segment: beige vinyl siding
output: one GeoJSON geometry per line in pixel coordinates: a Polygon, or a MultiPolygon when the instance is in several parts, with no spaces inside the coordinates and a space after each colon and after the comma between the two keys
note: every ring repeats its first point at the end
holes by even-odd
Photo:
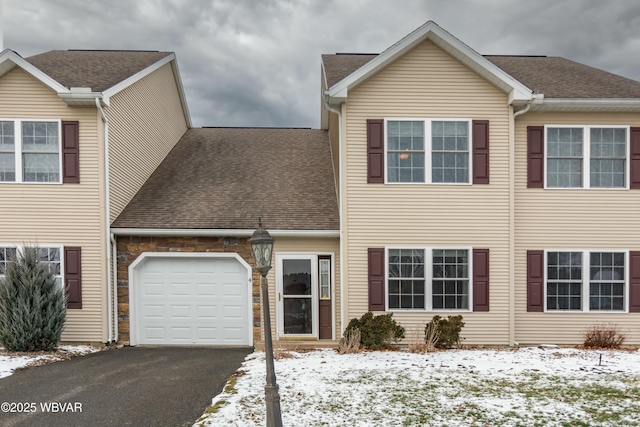
{"type": "Polygon", "coordinates": [[[68,309],[62,341],[106,342],[106,284],[105,261],[102,256],[104,245],[103,237],[105,228],[103,210],[104,189],[101,184],[103,169],[102,153],[99,132],[100,124],[96,108],[76,108],[66,106],[53,91],[18,67],[0,78],[0,118],[20,118],[78,120],[80,135],[80,184],[62,184],[0,183],[0,246],[25,244],[76,246],[82,247],[82,310],[68,309]]]}
{"type": "MultiPolygon", "coordinates": [[[[278,274],[276,264],[276,255],[280,253],[321,254],[329,254],[333,255],[332,262],[332,266],[334,274],[332,284],[334,296],[334,327],[336,339],[340,339],[342,328],[340,321],[341,312],[340,309],[340,256],[339,252],[340,246],[338,238],[283,238],[275,238],[275,242],[273,252],[273,267],[267,276],[270,295],[269,296],[273,340],[277,339],[276,328],[278,316],[280,315],[276,307],[276,274],[278,274]]],[[[263,313],[261,311],[261,325],[264,325],[263,313]]]]}
{"type": "Polygon", "coordinates": [[[187,124],[172,67],[169,63],[120,92],[111,97],[111,106],[104,109],[109,121],[109,129],[111,210],[110,221],[115,219],[177,142],[187,129],[187,124]]]}
{"type": "Polygon", "coordinates": [[[527,126],[541,126],[551,124],[592,125],[621,125],[640,126],[640,118],[637,114],[623,113],[528,113],[517,118],[515,138],[516,147],[515,184],[515,299],[516,341],[529,344],[545,343],[566,344],[582,343],[582,333],[588,325],[603,322],[615,322],[628,333],[626,344],[640,345],[640,313],[528,313],[526,297],[526,251],[549,249],[603,249],[640,250],[640,229],[638,221],[640,209],[640,190],[602,189],[527,189],[527,126]]]}
{"type": "Polygon", "coordinates": [[[367,263],[367,248],[389,246],[470,247],[490,249],[490,313],[455,312],[395,311],[394,316],[407,330],[409,337],[436,314],[462,314],[466,323],[463,333],[465,344],[489,344],[504,345],[509,343],[509,164],[509,111],[506,95],[428,41],[424,42],[357,88],[349,91],[346,118],[346,191],[342,197],[347,247],[348,267],[345,278],[348,294],[347,319],[360,316],[368,310],[367,263]],[[490,123],[490,185],[404,184],[367,184],[366,120],[384,118],[435,118],[488,119],[490,123]]]}

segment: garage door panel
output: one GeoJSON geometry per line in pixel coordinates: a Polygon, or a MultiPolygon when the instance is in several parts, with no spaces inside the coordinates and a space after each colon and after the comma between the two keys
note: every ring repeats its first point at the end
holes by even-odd
{"type": "Polygon", "coordinates": [[[236,258],[190,258],[178,257],[174,259],[149,257],[143,263],[137,273],[138,340],[140,344],[170,344],[251,345],[251,324],[249,320],[251,315],[250,288],[247,269],[236,258]]]}

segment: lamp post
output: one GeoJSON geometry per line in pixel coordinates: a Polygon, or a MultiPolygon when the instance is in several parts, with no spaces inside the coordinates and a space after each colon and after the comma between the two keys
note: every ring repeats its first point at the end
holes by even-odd
{"type": "Polygon", "coordinates": [[[260,281],[262,296],[262,303],[264,315],[264,323],[266,366],[266,380],[265,391],[266,413],[266,423],[267,427],[282,427],[282,419],[280,405],[279,387],[276,382],[276,377],[274,367],[269,300],[266,275],[271,268],[272,251],[274,240],[267,231],[262,228],[261,219],[259,222],[259,229],[255,231],[249,240],[255,261],[255,267],[258,271],[261,277],[260,281]]]}

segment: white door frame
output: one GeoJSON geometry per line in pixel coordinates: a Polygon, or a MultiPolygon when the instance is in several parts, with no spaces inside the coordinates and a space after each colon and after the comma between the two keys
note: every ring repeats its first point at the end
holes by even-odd
{"type": "Polygon", "coordinates": [[[129,275],[129,307],[130,337],[130,345],[134,346],[139,343],[138,330],[138,319],[137,306],[138,300],[137,291],[138,276],[139,272],[137,267],[141,265],[149,258],[215,258],[219,259],[226,258],[232,258],[237,260],[246,270],[247,284],[248,288],[247,297],[247,307],[249,307],[248,313],[247,326],[249,333],[249,345],[253,345],[254,340],[253,333],[252,274],[252,268],[239,254],[230,252],[224,253],[180,252],[169,253],[167,252],[142,252],[130,265],[128,269],[129,275]]]}

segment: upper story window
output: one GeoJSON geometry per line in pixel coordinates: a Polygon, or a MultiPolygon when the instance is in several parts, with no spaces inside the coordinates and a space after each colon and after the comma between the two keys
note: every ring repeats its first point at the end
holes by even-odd
{"type": "Polygon", "coordinates": [[[629,128],[625,126],[569,126],[547,125],[545,129],[545,136],[546,188],[629,188],[628,180],[629,158],[629,128]]]}
{"type": "Polygon", "coordinates": [[[386,182],[393,183],[470,183],[470,163],[470,133],[471,121],[466,119],[451,120],[420,119],[422,120],[386,120],[386,157],[387,161],[386,182]]]}
{"type": "Polygon", "coordinates": [[[366,119],[367,183],[401,183],[490,184],[489,120],[454,119],[366,119]]]}
{"type": "Polygon", "coordinates": [[[46,182],[61,183],[61,131],[60,120],[7,120],[0,120],[0,181],[9,182],[46,182]]]}

